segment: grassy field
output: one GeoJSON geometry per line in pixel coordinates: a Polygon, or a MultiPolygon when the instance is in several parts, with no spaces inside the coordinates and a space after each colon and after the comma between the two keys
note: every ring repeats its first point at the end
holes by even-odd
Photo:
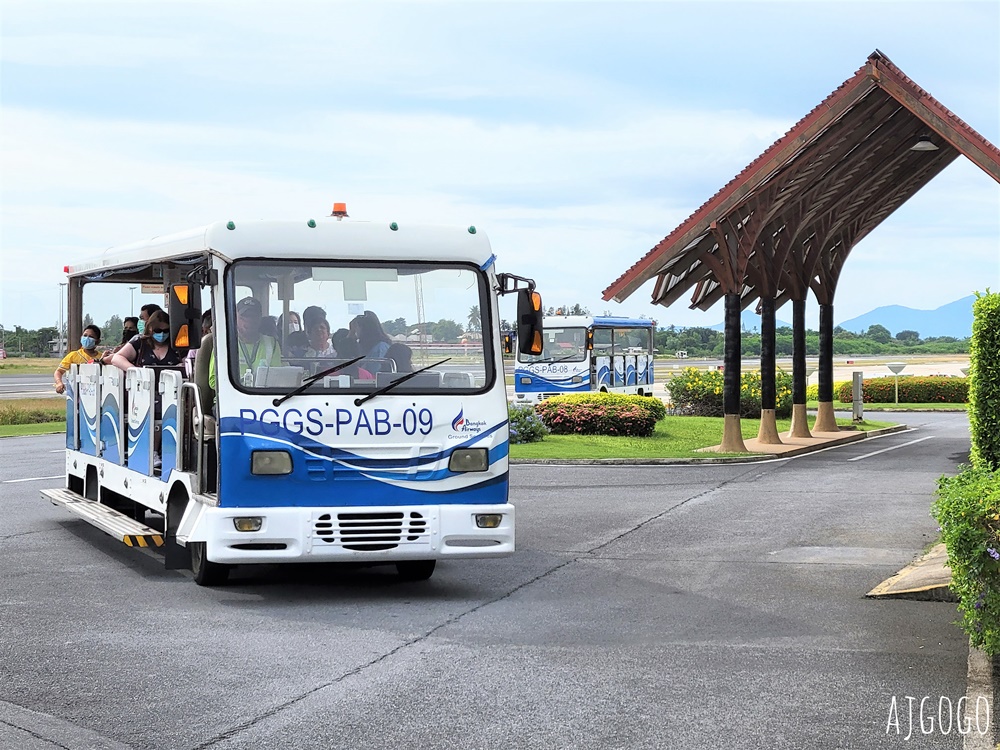
{"type": "Polygon", "coordinates": [[[9,358],[0,360],[0,375],[5,374],[50,374],[56,369],[61,359],[57,357],[51,357],[49,358],[9,358]]]}
{"type": "Polygon", "coordinates": [[[65,431],[65,398],[52,398],[20,399],[0,400],[0,437],[61,432],[65,431]]]}
{"type": "Polygon", "coordinates": [[[65,419],[60,421],[17,425],[0,425],[0,438],[30,435],[35,435],[57,433],[65,432],[65,419]]]}
{"type": "MultiPolygon", "coordinates": [[[[965,411],[969,408],[967,403],[946,403],[935,402],[931,403],[902,403],[898,404],[892,403],[865,403],[863,407],[865,412],[872,411],[886,412],[897,411],[965,411]]],[[[833,407],[835,411],[852,411],[852,404],[834,401],[833,407]]],[[[814,410],[818,408],[818,401],[809,401],[806,408],[814,410]]]]}
{"type": "MultiPolygon", "coordinates": [[[[698,449],[720,444],[724,419],[709,417],[668,417],[657,423],[654,435],[648,438],[568,435],[549,435],[542,442],[510,445],[510,458],[517,459],[682,458],[714,458],[728,454],[698,452],[698,449]]],[[[756,438],[759,428],[759,420],[741,419],[741,430],[744,438],[756,438]]],[[[891,426],[895,423],[866,421],[856,426],[863,431],[891,426]]],[[[790,420],[777,420],[778,433],[790,430],[790,420]]],[[[851,420],[838,420],[838,425],[849,426],[851,420]]],[[[815,417],[809,417],[808,421],[811,428],[815,417]]]]}

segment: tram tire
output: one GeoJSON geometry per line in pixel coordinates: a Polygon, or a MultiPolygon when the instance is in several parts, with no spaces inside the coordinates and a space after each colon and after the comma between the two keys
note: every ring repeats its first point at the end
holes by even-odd
{"type": "Polygon", "coordinates": [[[191,552],[191,565],[195,582],[202,586],[222,586],[228,581],[231,565],[217,563],[207,560],[206,544],[202,542],[193,542],[188,545],[191,552]]]}
{"type": "Polygon", "coordinates": [[[395,563],[399,578],[404,581],[423,581],[429,579],[432,575],[436,566],[436,560],[421,560],[417,561],[400,561],[395,563]]]}

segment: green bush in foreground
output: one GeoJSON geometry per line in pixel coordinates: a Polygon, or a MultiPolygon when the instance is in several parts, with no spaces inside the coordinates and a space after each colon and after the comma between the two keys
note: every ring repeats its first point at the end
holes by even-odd
{"type": "Polygon", "coordinates": [[[536,410],[552,434],[572,434],[647,437],[653,434],[657,422],[666,416],[666,410],[662,402],[657,398],[619,394],[598,393],[559,396],[548,399],[537,406],[536,410]]]}
{"type": "Polygon", "coordinates": [[[985,294],[976,293],[976,299],[973,304],[973,325],[970,349],[970,362],[969,417],[972,447],[970,455],[972,466],[994,468],[1000,466],[1000,411],[997,407],[1000,402],[1000,294],[990,293],[988,288],[985,294]]]}
{"type": "MultiPolygon", "coordinates": [[[[899,379],[898,403],[964,403],[968,401],[969,387],[967,378],[937,376],[919,377],[908,376],[899,379]]],[[[894,403],[896,399],[896,385],[894,377],[867,378],[862,381],[863,402],[868,403],[894,403]]],[[[851,403],[853,399],[853,384],[845,381],[835,391],[837,399],[842,403],[851,403]]]]}
{"type": "Polygon", "coordinates": [[[952,575],[951,590],[959,599],[958,608],[962,615],[960,625],[969,636],[971,644],[992,656],[1000,653],[1000,472],[982,468],[966,468],[956,477],[941,477],[931,513],[940,525],[942,536],[948,552],[948,562],[952,575]]]}
{"type": "Polygon", "coordinates": [[[520,444],[536,442],[542,440],[549,431],[540,417],[531,405],[509,405],[508,409],[509,421],[509,441],[513,444],[520,444]]]}

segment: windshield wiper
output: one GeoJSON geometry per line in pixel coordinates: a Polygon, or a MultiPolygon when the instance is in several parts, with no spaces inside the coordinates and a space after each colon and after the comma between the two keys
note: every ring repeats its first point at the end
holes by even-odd
{"type": "Polygon", "coordinates": [[[272,403],[275,407],[279,406],[288,399],[303,392],[318,380],[356,363],[365,358],[364,356],[360,356],[329,368],[308,378],[300,385],[280,398],[273,399],[272,403]]]}
{"type": "Polygon", "coordinates": [[[451,356],[440,361],[404,375],[397,379],[391,381],[381,388],[376,390],[362,398],[357,398],[354,402],[355,406],[359,406],[372,399],[391,390],[420,374],[451,360],[451,356]]]}

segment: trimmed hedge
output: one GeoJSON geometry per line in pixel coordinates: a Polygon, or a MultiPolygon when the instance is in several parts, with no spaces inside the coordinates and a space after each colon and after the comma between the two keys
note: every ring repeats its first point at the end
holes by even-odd
{"type": "MultiPolygon", "coordinates": [[[[899,403],[966,403],[969,399],[969,386],[967,378],[935,376],[922,377],[908,376],[899,379],[899,403]]],[[[895,378],[891,376],[886,377],[863,379],[862,384],[863,402],[868,403],[895,403],[895,378]]],[[[841,403],[853,403],[852,382],[840,383],[836,390],[837,398],[841,403]]]]}
{"type": "Polygon", "coordinates": [[[956,477],[942,477],[938,482],[937,497],[931,512],[940,525],[942,539],[947,547],[951,581],[949,587],[959,600],[958,608],[962,616],[959,624],[969,637],[971,644],[992,656],[1000,653],[1000,471],[966,467],[956,477]]]}
{"type": "Polygon", "coordinates": [[[976,293],[976,299],[973,304],[973,328],[970,342],[969,399],[969,418],[972,444],[970,458],[972,466],[993,469],[1000,466],[1000,366],[1000,294],[992,293],[987,289],[986,294],[976,293]]]}
{"type": "MultiPolygon", "coordinates": [[[[724,373],[719,370],[706,371],[689,366],[673,376],[666,384],[673,403],[682,413],[695,416],[724,416],[723,390],[724,384],[724,373]]],[[[759,418],[761,410],[761,377],[759,371],[743,371],[741,377],[740,416],[746,418],[759,418]]],[[[775,408],[776,418],[789,418],[792,410],[792,377],[790,373],[777,371],[775,378],[776,403],[775,408]]]]}
{"type": "Polygon", "coordinates": [[[660,400],[654,397],[604,393],[555,396],[540,403],[535,408],[548,430],[554,434],[577,434],[646,437],[651,436],[655,429],[656,422],[666,416],[666,409],[660,400]]]}

